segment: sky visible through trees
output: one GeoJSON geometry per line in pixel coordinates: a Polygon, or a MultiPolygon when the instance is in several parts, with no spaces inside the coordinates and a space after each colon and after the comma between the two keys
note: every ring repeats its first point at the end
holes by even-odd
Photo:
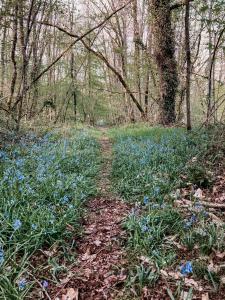
{"type": "Polygon", "coordinates": [[[225,0],[0,0],[0,299],[13,300],[39,299],[58,300],[164,300],[224,300],[225,290],[225,127],[225,0]]]}

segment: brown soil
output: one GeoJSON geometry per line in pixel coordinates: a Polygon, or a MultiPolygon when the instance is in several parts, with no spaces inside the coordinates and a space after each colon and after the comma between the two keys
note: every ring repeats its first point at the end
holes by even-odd
{"type": "Polygon", "coordinates": [[[125,266],[127,262],[126,259],[126,254],[122,246],[125,236],[125,232],[122,228],[122,222],[129,212],[129,206],[112,194],[110,184],[111,152],[111,141],[105,136],[101,141],[102,153],[104,160],[99,182],[100,196],[89,201],[87,205],[87,211],[84,223],[84,234],[77,247],[77,264],[71,273],[72,275],[54,296],[53,299],[68,299],[62,295],[71,293],[74,300],[88,300],[115,299],[119,291],[123,285],[126,278],[125,266]]]}

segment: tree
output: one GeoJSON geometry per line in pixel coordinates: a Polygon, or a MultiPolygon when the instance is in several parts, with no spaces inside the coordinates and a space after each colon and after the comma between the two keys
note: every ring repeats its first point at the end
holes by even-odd
{"type": "Polygon", "coordinates": [[[187,123],[187,130],[191,130],[191,117],[190,98],[190,89],[191,69],[191,59],[190,40],[189,24],[190,8],[190,0],[186,0],[186,4],[185,21],[185,40],[186,60],[186,103],[187,123]]]}
{"type": "Polygon", "coordinates": [[[175,122],[175,100],[178,84],[178,79],[176,62],[175,55],[175,46],[174,35],[171,22],[171,6],[170,8],[171,1],[165,0],[152,0],[151,5],[151,12],[153,20],[154,47],[155,51],[155,60],[156,62],[159,80],[159,93],[160,97],[159,101],[160,111],[159,118],[159,122],[165,125],[169,125],[175,122]]]}

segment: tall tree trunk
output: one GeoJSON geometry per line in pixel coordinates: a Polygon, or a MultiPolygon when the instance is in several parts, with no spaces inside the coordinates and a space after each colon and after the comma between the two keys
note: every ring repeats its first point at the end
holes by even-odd
{"type": "Polygon", "coordinates": [[[187,124],[187,130],[191,130],[191,118],[190,99],[190,89],[191,69],[191,59],[190,40],[190,30],[189,26],[190,10],[190,0],[186,0],[186,4],[185,21],[185,39],[186,59],[186,104],[187,124]]]}
{"type": "Polygon", "coordinates": [[[155,53],[155,57],[159,79],[160,110],[159,122],[165,125],[171,124],[175,122],[175,101],[178,84],[178,79],[176,62],[175,55],[175,48],[174,33],[172,27],[171,21],[171,17],[170,0],[152,0],[151,6],[152,10],[153,26],[154,41],[155,53]]]}
{"type": "Polygon", "coordinates": [[[209,72],[208,79],[208,85],[207,104],[207,123],[209,123],[211,118],[212,104],[212,73],[211,69],[212,61],[212,53],[213,55],[212,46],[213,42],[212,35],[212,15],[213,1],[211,0],[209,0],[209,16],[208,14],[209,22],[209,51],[208,70],[208,74],[209,72]]]}
{"type": "Polygon", "coordinates": [[[4,95],[4,85],[5,81],[6,65],[5,57],[6,47],[6,33],[7,29],[6,24],[6,20],[4,26],[3,30],[3,34],[1,44],[1,75],[0,92],[0,97],[3,97],[4,95]]]}
{"type": "Polygon", "coordinates": [[[76,72],[74,64],[75,66],[74,54],[72,50],[71,57],[71,83],[73,103],[74,119],[75,123],[77,120],[77,102],[76,85],[76,72]]]}
{"type": "Polygon", "coordinates": [[[135,88],[137,88],[137,96],[138,94],[139,103],[141,104],[142,97],[141,96],[141,78],[140,73],[141,69],[140,52],[140,48],[139,44],[140,38],[139,24],[138,19],[138,11],[137,0],[134,0],[133,3],[133,28],[134,34],[133,32],[134,38],[134,43],[135,47],[134,52],[134,63],[135,71],[134,69],[135,81],[135,88]]]}

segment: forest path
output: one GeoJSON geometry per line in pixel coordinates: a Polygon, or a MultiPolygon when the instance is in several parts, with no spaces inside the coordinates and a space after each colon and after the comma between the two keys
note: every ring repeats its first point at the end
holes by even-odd
{"type": "Polygon", "coordinates": [[[130,207],[111,192],[111,187],[110,178],[112,155],[112,144],[103,129],[103,135],[100,141],[102,151],[103,163],[99,181],[99,196],[89,201],[87,205],[87,210],[84,223],[84,235],[78,244],[77,257],[77,266],[72,270],[73,276],[66,287],[75,289],[77,296],[75,299],[84,300],[89,300],[116,299],[118,296],[119,290],[126,278],[125,267],[127,263],[126,258],[126,253],[122,246],[122,242],[124,241],[126,234],[123,230],[121,224],[125,217],[129,214],[130,207]]]}

